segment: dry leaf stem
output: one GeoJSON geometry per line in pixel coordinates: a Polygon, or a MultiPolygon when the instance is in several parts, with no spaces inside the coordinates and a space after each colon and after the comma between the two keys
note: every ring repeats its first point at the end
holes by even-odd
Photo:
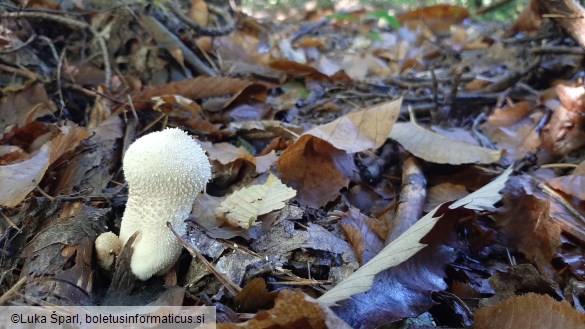
{"type": "Polygon", "coordinates": [[[1,296],[0,297],[0,305],[5,305],[16,292],[24,285],[27,280],[27,276],[23,277],[1,296]]]}

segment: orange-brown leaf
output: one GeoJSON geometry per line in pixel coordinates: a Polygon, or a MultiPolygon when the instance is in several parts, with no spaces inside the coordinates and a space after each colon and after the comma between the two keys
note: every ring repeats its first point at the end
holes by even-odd
{"type": "Polygon", "coordinates": [[[567,302],[560,302],[547,295],[539,295],[530,293],[525,295],[512,297],[497,305],[490,307],[479,309],[475,315],[475,327],[478,329],[497,329],[512,328],[535,329],[545,329],[568,328],[581,329],[585,328],[585,315],[578,312],[567,302]]]}
{"type": "Polygon", "coordinates": [[[327,307],[316,302],[310,297],[299,290],[281,290],[276,299],[274,307],[268,311],[262,311],[256,314],[254,318],[244,323],[218,323],[217,329],[249,329],[268,328],[291,329],[298,329],[299,327],[307,329],[323,329],[327,328],[346,329],[352,328],[348,325],[327,307]]]}
{"type": "Polygon", "coordinates": [[[317,208],[323,206],[329,201],[339,196],[339,190],[348,185],[349,181],[342,173],[339,168],[341,166],[351,166],[353,163],[352,159],[346,153],[335,148],[329,143],[311,135],[303,135],[292,145],[285,150],[280,157],[277,163],[277,168],[286,184],[297,190],[297,199],[302,203],[317,208]]]}

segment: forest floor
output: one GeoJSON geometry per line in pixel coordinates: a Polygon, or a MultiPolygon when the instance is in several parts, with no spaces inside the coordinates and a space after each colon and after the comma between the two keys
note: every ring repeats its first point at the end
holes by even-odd
{"type": "Polygon", "coordinates": [[[532,0],[515,23],[480,22],[465,8],[440,4],[391,16],[387,11],[368,9],[337,12],[299,10],[282,20],[259,20],[233,9],[198,0],[184,6],[170,0],[110,6],[99,2],[58,2],[41,0],[22,7],[2,3],[0,13],[0,305],[203,305],[216,307],[219,328],[462,328],[585,328],[585,106],[584,69],[585,10],[572,1],[562,0],[553,9],[543,1],[532,0]],[[125,151],[137,138],[175,126],[193,136],[210,159],[212,177],[182,224],[188,228],[177,238],[185,248],[175,265],[165,274],[141,281],[132,273],[132,243],[127,243],[112,265],[100,269],[94,248],[96,238],[107,230],[118,235],[129,194],[122,167],[125,151]]]}

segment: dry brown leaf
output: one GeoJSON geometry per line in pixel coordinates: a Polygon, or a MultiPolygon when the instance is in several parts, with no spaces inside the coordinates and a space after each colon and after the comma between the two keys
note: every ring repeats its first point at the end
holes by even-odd
{"type": "Polygon", "coordinates": [[[541,140],[540,135],[536,132],[537,125],[540,120],[541,114],[537,113],[530,116],[511,126],[502,127],[494,126],[487,122],[481,126],[482,130],[486,132],[490,139],[496,143],[500,149],[506,149],[505,157],[514,160],[519,159],[525,156],[529,153],[536,153],[541,144],[541,140]]]}
{"type": "Polygon", "coordinates": [[[37,118],[54,112],[57,108],[50,100],[42,83],[36,83],[28,88],[14,92],[6,92],[0,99],[0,131],[4,131],[4,128],[10,125],[14,125],[22,127],[29,123],[33,122],[37,118]]]}
{"type": "Polygon", "coordinates": [[[96,97],[93,108],[91,109],[89,121],[87,124],[87,129],[93,129],[97,127],[104,121],[111,116],[112,101],[108,98],[103,96],[105,93],[103,86],[99,85],[97,89],[98,89],[98,94],[96,97]]]}
{"type": "Polygon", "coordinates": [[[245,161],[255,166],[257,173],[263,173],[269,170],[272,165],[276,162],[278,158],[275,151],[272,151],[265,155],[256,157],[248,153],[248,151],[243,147],[236,147],[229,143],[217,143],[213,144],[209,142],[201,142],[202,147],[207,153],[211,160],[217,160],[220,164],[226,165],[238,160],[245,161]]]}
{"type": "Polygon", "coordinates": [[[527,4],[517,18],[516,21],[510,29],[507,35],[512,35],[518,32],[525,32],[532,35],[537,33],[540,29],[542,22],[542,15],[543,13],[537,0],[531,0],[529,4],[527,4]]]}
{"type": "Polygon", "coordinates": [[[547,184],[557,190],[561,191],[566,194],[573,196],[585,202],[585,161],[583,161],[573,172],[571,175],[562,176],[553,178],[548,180],[547,184]]]}
{"type": "Polygon", "coordinates": [[[277,296],[278,292],[268,292],[265,280],[261,278],[255,278],[248,283],[234,298],[234,302],[236,305],[236,311],[244,313],[256,312],[261,309],[266,309],[271,307],[274,305],[274,301],[277,296]]]}
{"type": "Polygon", "coordinates": [[[466,8],[458,6],[442,4],[427,7],[419,8],[403,14],[397,17],[399,23],[412,29],[416,29],[419,26],[427,27],[435,33],[444,33],[449,32],[451,25],[461,23],[465,18],[469,17],[469,12],[466,8]]]}
{"type": "Polygon", "coordinates": [[[270,68],[280,71],[284,72],[290,76],[296,78],[302,78],[307,77],[315,80],[324,81],[329,80],[328,76],[322,73],[313,67],[308,65],[293,61],[287,60],[274,60],[269,63],[270,68]]]}
{"type": "Polygon", "coordinates": [[[498,228],[508,245],[516,248],[526,255],[527,258],[535,262],[540,272],[552,277],[556,276],[556,271],[550,262],[557,256],[558,249],[561,244],[561,227],[560,222],[554,219],[550,213],[550,201],[545,200],[541,200],[533,196],[528,195],[516,196],[510,192],[504,199],[504,207],[499,213],[494,215],[498,228]]]}
{"type": "Polygon", "coordinates": [[[323,206],[329,201],[339,196],[339,190],[348,185],[349,181],[342,172],[344,168],[352,168],[353,164],[353,159],[344,152],[337,149],[329,143],[322,140],[311,135],[302,135],[294,144],[290,146],[282,153],[277,162],[277,170],[281,173],[282,180],[297,191],[297,200],[303,204],[316,208],[323,206]]]}
{"type": "Polygon", "coordinates": [[[487,122],[489,124],[496,127],[509,126],[515,124],[526,117],[532,110],[528,101],[521,101],[511,106],[503,108],[499,108],[495,109],[493,113],[488,117],[487,122]]]}
{"type": "Polygon", "coordinates": [[[299,290],[281,290],[276,298],[275,305],[271,310],[258,312],[253,319],[246,322],[237,324],[233,323],[217,323],[217,329],[257,329],[261,328],[296,329],[325,329],[329,328],[344,329],[352,328],[342,320],[332,311],[327,307],[322,305],[299,290]]]}
{"type": "Polygon", "coordinates": [[[209,142],[202,142],[201,144],[211,160],[216,160],[225,165],[230,163],[238,159],[244,160],[253,164],[255,164],[255,158],[243,147],[237,147],[229,143],[222,142],[213,144],[209,142]]]}
{"type": "Polygon", "coordinates": [[[351,79],[359,81],[359,80],[363,80],[369,77],[382,77],[391,75],[391,70],[383,60],[371,54],[345,54],[340,64],[340,65],[343,70],[351,79]]]}
{"type": "Polygon", "coordinates": [[[402,98],[392,101],[381,103],[360,111],[352,112],[329,123],[314,128],[306,133],[312,135],[330,143],[336,148],[351,153],[360,152],[366,150],[379,148],[386,140],[400,112],[402,98]]]}
{"type": "Polygon", "coordinates": [[[242,62],[244,63],[267,66],[270,60],[270,54],[268,51],[264,52],[259,52],[259,48],[267,44],[258,37],[262,34],[252,35],[239,29],[238,29],[226,36],[214,38],[213,43],[213,50],[218,53],[219,57],[224,61],[242,62]]]}
{"type": "Polygon", "coordinates": [[[581,127],[585,126],[585,88],[582,86],[573,87],[560,84],[554,88],[559,98],[561,105],[557,106],[550,106],[551,102],[546,104],[553,109],[553,113],[548,123],[542,131],[542,144],[545,150],[558,157],[566,155],[573,151],[578,149],[585,145],[585,130],[581,127]]]}
{"type": "Polygon", "coordinates": [[[194,118],[198,118],[203,115],[202,111],[201,106],[192,100],[182,96],[178,95],[164,95],[152,97],[153,105],[153,109],[160,112],[168,114],[171,116],[178,117],[184,119],[194,118]]]}
{"type": "Polygon", "coordinates": [[[273,150],[268,153],[267,154],[255,157],[256,172],[259,173],[264,173],[268,171],[276,162],[278,160],[278,156],[277,156],[275,151],[273,150]]]}
{"type": "Polygon", "coordinates": [[[480,308],[475,315],[475,328],[480,329],[513,329],[517,328],[528,329],[551,329],[564,328],[581,329],[585,328],[585,315],[580,313],[576,310],[567,302],[560,302],[547,295],[539,295],[532,293],[524,295],[512,297],[501,303],[495,306],[484,308],[480,308]]]}
{"type": "Polygon", "coordinates": [[[367,262],[377,254],[384,247],[384,240],[375,233],[374,229],[369,225],[376,219],[369,218],[361,213],[358,209],[351,207],[341,218],[341,224],[352,246],[356,252],[359,261],[361,265],[367,262]]]}
{"type": "Polygon", "coordinates": [[[59,127],[59,132],[52,140],[51,150],[49,162],[51,164],[64,154],[75,149],[79,144],[83,140],[89,137],[89,133],[85,127],[81,127],[69,121],[68,124],[63,126],[59,127]]]}
{"type": "Polygon", "coordinates": [[[389,137],[400,143],[403,147],[416,156],[426,161],[442,164],[463,164],[476,163],[485,164],[497,162],[501,158],[502,152],[472,145],[467,143],[445,137],[425,129],[414,123],[409,122],[407,123],[398,123],[394,125],[389,137]]]}
{"type": "Polygon", "coordinates": [[[380,147],[387,139],[388,134],[399,114],[401,99],[382,103],[361,111],[350,113],[327,124],[316,127],[307,132],[283,152],[277,163],[277,167],[284,181],[298,191],[298,200],[303,203],[318,208],[339,195],[339,189],[346,187],[349,181],[343,173],[352,173],[354,164],[351,158],[347,153],[353,153],[380,147]]]}
{"type": "Polygon", "coordinates": [[[464,185],[455,184],[447,182],[440,184],[431,186],[428,190],[428,194],[425,200],[424,208],[424,212],[428,212],[430,211],[442,203],[459,199],[464,197],[469,194],[469,193],[464,185]]]}
{"type": "Polygon", "coordinates": [[[240,93],[248,87],[254,85],[254,82],[239,79],[222,77],[211,77],[201,76],[196,78],[174,82],[146,89],[134,98],[136,107],[145,101],[150,101],[152,97],[166,95],[179,95],[194,100],[205,98],[225,96],[240,93]]]}

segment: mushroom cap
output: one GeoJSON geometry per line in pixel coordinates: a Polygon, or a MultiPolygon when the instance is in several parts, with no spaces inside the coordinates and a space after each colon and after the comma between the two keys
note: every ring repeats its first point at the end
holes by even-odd
{"type": "Polygon", "coordinates": [[[186,133],[180,129],[172,128],[148,134],[138,139],[128,148],[123,161],[124,172],[129,190],[129,196],[120,229],[120,240],[124,245],[135,232],[140,231],[140,234],[133,246],[133,253],[131,261],[131,270],[140,280],[146,280],[156,274],[163,274],[177,261],[182,249],[180,242],[165,224],[169,221],[180,236],[185,233],[184,221],[191,211],[194,200],[206,185],[211,176],[211,167],[208,159],[201,147],[186,133]]]}
{"type": "Polygon", "coordinates": [[[95,241],[95,248],[98,261],[99,265],[104,269],[109,270],[114,263],[116,256],[120,253],[121,249],[121,243],[118,237],[114,233],[110,232],[105,232],[98,236],[98,237],[95,241]]]}
{"type": "Polygon", "coordinates": [[[124,157],[123,164],[124,173],[130,192],[134,196],[145,196],[160,197],[162,192],[171,194],[197,196],[203,189],[211,177],[211,168],[208,158],[198,143],[193,140],[187,133],[177,128],[168,128],[162,131],[154,132],[143,136],[130,145],[124,157]]]}

